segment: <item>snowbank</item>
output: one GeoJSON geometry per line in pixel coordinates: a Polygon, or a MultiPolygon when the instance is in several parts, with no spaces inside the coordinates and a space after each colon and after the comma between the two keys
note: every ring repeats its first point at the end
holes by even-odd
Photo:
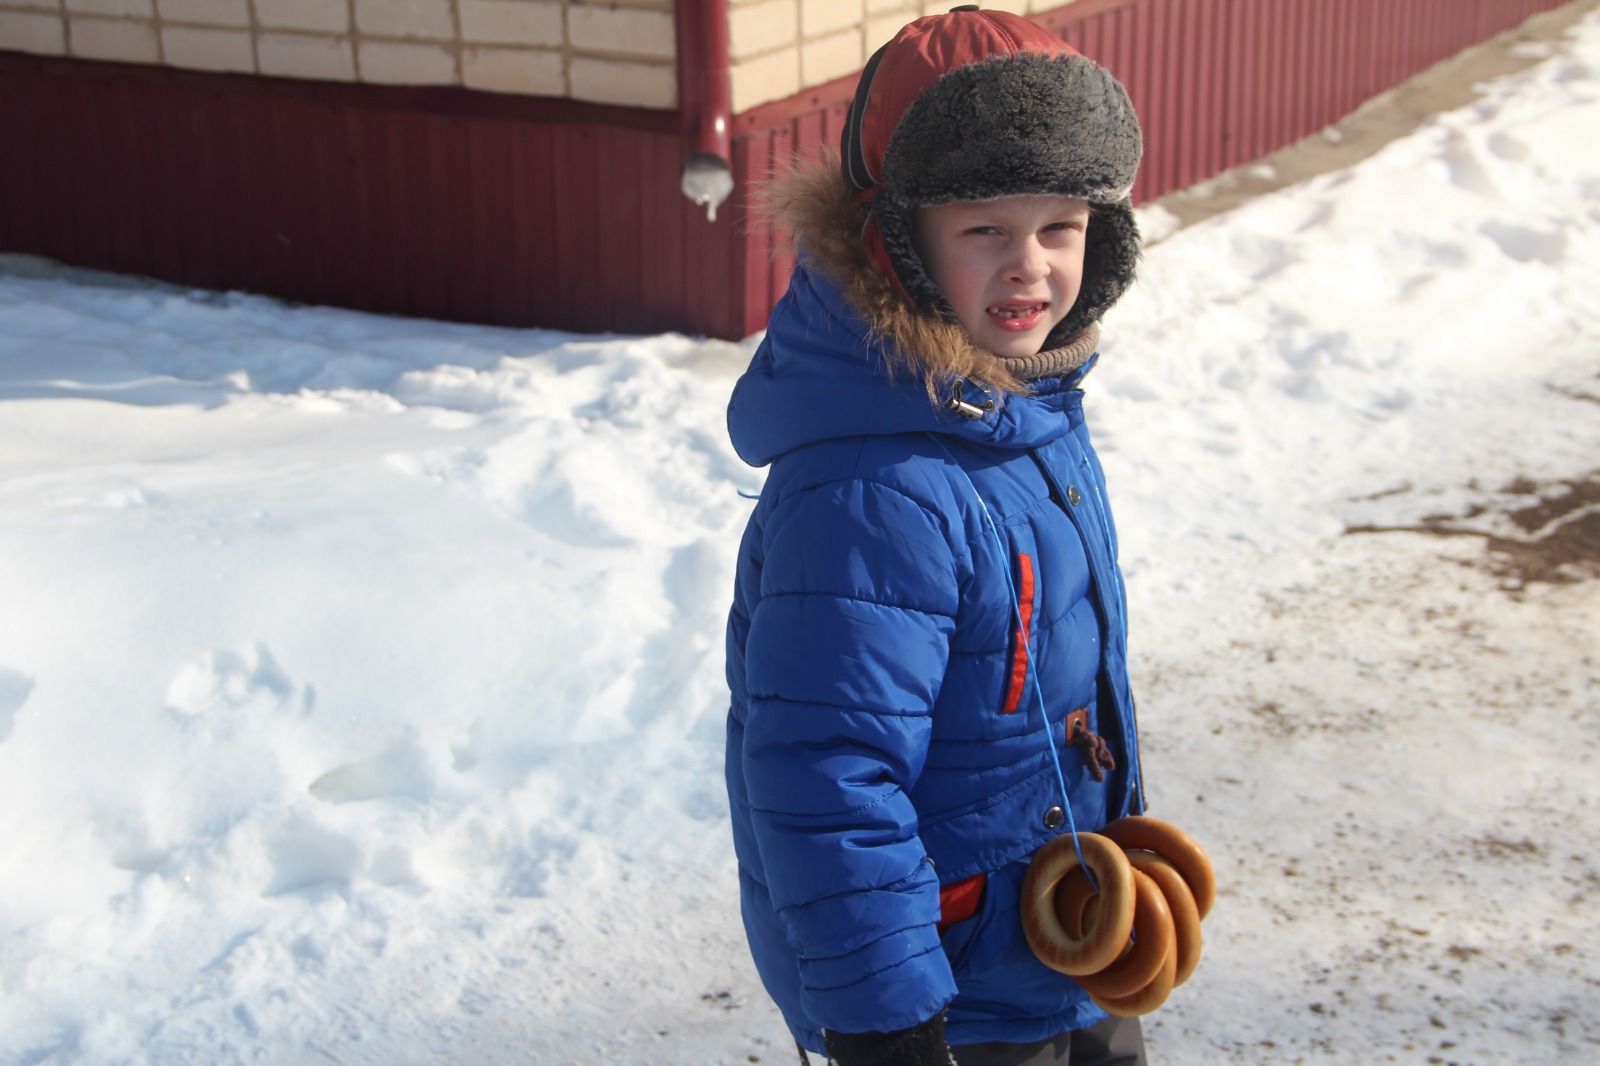
{"type": "MultiPolygon", "coordinates": [[[[762,475],[740,465],[723,438],[723,404],[752,347],[666,337],[587,337],[397,320],[140,283],[0,257],[0,1062],[730,1063],[790,1061],[794,1054],[742,947],[721,783],[722,627],[736,540],[762,475]]],[[[1158,1062],[1573,1061],[1597,1054],[1594,855],[1600,597],[1595,580],[1600,380],[1600,18],[1591,14],[1553,58],[1365,161],[1173,235],[1148,253],[1140,283],[1113,315],[1088,402],[1119,506],[1153,803],[1212,847],[1224,884],[1200,973],[1148,1025],[1158,1062]]]]}

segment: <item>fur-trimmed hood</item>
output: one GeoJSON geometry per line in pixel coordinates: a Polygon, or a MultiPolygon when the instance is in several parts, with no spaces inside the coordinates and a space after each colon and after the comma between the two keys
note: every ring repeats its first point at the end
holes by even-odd
{"type": "MultiPolygon", "coordinates": [[[[967,331],[953,317],[923,310],[872,261],[861,238],[868,211],[859,204],[830,152],[816,162],[776,178],[764,192],[765,213],[778,228],[790,234],[798,256],[834,283],[882,344],[886,361],[894,373],[909,375],[922,381],[932,402],[946,402],[952,381],[978,382],[1000,393],[1024,393],[1041,366],[1079,366],[1093,354],[1100,331],[1093,320],[1074,335],[1062,339],[1057,347],[1071,350],[1049,352],[1034,360],[1004,360],[973,344],[967,331]]],[[[1103,286],[1097,284],[1093,254],[1086,250],[1085,277],[1078,304],[1104,299],[1103,286]]],[[[1098,238],[1097,230],[1120,221],[1098,210],[1090,221],[1090,241],[1098,238]]]]}
{"type": "Polygon", "coordinates": [[[1076,387],[1092,363],[1099,330],[1093,326],[1059,354],[1064,373],[1030,382],[1019,381],[999,358],[973,345],[962,326],[918,310],[870,261],[850,232],[860,216],[836,172],[818,169],[784,178],[771,194],[771,208],[780,224],[795,234],[800,257],[788,291],[771,314],[766,337],[734,391],[728,413],[729,433],[739,455],[751,465],[764,466],[781,454],[807,444],[853,436],[937,432],[999,447],[1039,447],[1070,431],[1072,420],[1060,414],[1076,404],[1076,387]]]}

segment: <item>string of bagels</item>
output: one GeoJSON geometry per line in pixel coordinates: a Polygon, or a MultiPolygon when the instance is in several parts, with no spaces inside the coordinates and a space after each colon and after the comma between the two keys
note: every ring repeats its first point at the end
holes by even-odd
{"type": "Polygon", "coordinates": [[[1037,957],[1048,967],[1074,978],[1096,1004],[1114,1016],[1139,1016],[1155,1010],[1195,971],[1202,949],[1201,923],[1213,906],[1216,890],[1213,866],[1203,849],[1187,833],[1168,822],[1137,814],[1119,819],[1099,832],[1059,836],[1037,851],[1024,878],[1020,910],[1025,937],[1037,957]]]}

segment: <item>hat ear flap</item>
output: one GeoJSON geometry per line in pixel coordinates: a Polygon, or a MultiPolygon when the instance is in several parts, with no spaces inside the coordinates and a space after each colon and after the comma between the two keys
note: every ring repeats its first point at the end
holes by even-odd
{"type": "Polygon", "coordinates": [[[1058,346],[1078,335],[1113,305],[1133,281],[1141,248],[1137,221],[1128,199],[1116,203],[1091,205],[1091,216],[1086,237],[1082,279],[1078,297],[1073,306],[1047,339],[1046,347],[1058,346]]]}
{"type": "Polygon", "coordinates": [[[908,300],[912,300],[911,295],[902,281],[885,244],[877,215],[869,212],[863,229],[862,238],[869,259],[890,282],[896,291],[908,300]]]}

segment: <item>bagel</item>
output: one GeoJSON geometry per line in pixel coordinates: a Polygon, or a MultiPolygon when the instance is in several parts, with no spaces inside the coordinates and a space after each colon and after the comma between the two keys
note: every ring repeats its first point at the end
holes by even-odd
{"type": "Polygon", "coordinates": [[[1024,934],[1033,952],[1046,966],[1070,976],[1096,973],[1116,959],[1126,944],[1133,925],[1135,892],[1133,869],[1122,849],[1101,835],[1087,833],[1076,836],[1085,862],[1099,887],[1099,913],[1089,929],[1076,936],[1069,934],[1057,914],[1054,897],[1059,883],[1080,864],[1072,836],[1055,837],[1035,854],[1024,879],[1019,908],[1024,934]]]}
{"type": "Polygon", "coordinates": [[[1125,1017],[1138,1016],[1152,1012],[1165,1002],[1173,989],[1176,970],[1176,951],[1168,951],[1159,972],[1147,985],[1131,995],[1124,997],[1102,997],[1091,994],[1091,999],[1110,1014],[1125,1017]]]}
{"type": "Polygon", "coordinates": [[[1101,971],[1076,978],[1078,984],[1092,995],[1113,999],[1134,995],[1152,982],[1162,970],[1168,957],[1175,952],[1174,920],[1165,895],[1155,880],[1135,867],[1134,878],[1136,890],[1132,946],[1123,955],[1101,971]]]}
{"type": "Polygon", "coordinates": [[[1105,827],[1102,834],[1125,850],[1144,850],[1152,852],[1167,860],[1177,871],[1190,889],[1200,920],[1207,916],[1215,899],[1216,887],[1214,870],[1208,856],[1195,840],[1185,832],[1170,823],[1146,816],[1136,815],[1123,817],[1105,827]]]}
{"type": "Polygon", "coordinates": [[[1127,854],[1135,870],[1151,878],[1161,890],[1167,902],[1173,922],[1175,937],[1176,968],[1174,987],[1182,985],[1194,971],[1200,958],[1203,944],[1199,912],[1193,896],[1183,878],[1169,862],[1151,852],[1135,850],[1127,854]]]}
{"type": "Polygon", "coordinates": [[[1093,920],[1093,913],[1099,909],[1095,905],[1098,894],[1084,869],[1078,866],[1069,871],[1056,888],[1053,899],[1053,905],[1057,916],[1068,935],[1074,938],[1082,938],[1085,929],[1093,920]]]}

